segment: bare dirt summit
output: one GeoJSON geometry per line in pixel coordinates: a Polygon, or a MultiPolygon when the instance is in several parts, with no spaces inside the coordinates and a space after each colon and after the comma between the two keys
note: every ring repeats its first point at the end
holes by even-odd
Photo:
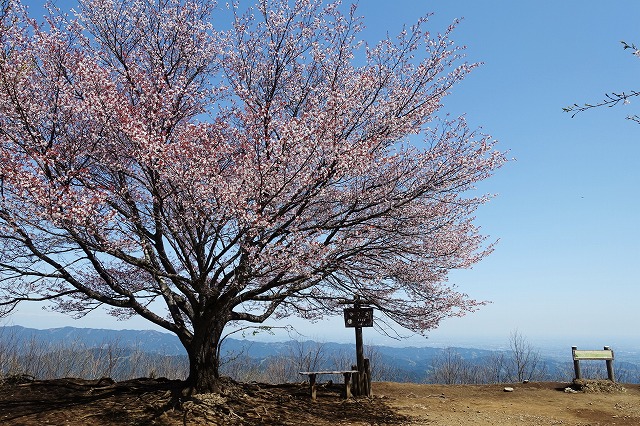
{"type": "Polygon", "coordinates": [[[388,383],[373,383],[373,397],[342,400],[339,385],[324,386],[319,389],[317,401],[311,401],[305,383],[278,385],[229,383],[223,393],[182,397],[180,382],[163,379],[139,379],[116,383],[109,379],[95,380],[67,379],[39,381],[24,377],[4,380],[0,385],[0,425],[277,425],[361,426],[384,425],[562,425],[569,426],[640,425],[640,385],[619,385],[608,382],[503,384],[499,385],[435,385],[388,383]]]}

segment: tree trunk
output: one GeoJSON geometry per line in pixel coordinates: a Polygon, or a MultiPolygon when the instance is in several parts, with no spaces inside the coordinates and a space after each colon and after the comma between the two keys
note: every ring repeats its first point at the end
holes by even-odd
{"type": "Polygon", "coordinates": [[[219,369],[220,361],[219,344],[225,324],[218,320],[212,319],[200,321],[200,324],[194,324],[194,330],[193,339],[185,345],[188,354],[190,366],[189,375],[187,382],[190,391],[194,393],[220,392],[221,388],[219,369]]]}

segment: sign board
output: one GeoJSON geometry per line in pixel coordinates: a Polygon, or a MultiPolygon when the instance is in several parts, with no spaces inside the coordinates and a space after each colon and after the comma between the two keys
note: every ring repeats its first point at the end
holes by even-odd
{"type": "Polygon", "coordinates": [[[614,360],[613,350],[573,350],[573,360],[614,360]]]}
{"type": "Polygon", "coordinates": [[[373,308],[345,308],[344,311],[344,315],[345,327],[373,327],[373,308]]]}
{"type": "Polygon", "coordinates": [[[572,354],[575,373],[575,379],[581,379],[580,361],[587,360],[604,360],[606,364],[608,379],[615,383],[615,378],[613,366],[614,354],[609,346],[604,346],[604,350],[578,350],[576,346],[572,346],[572,354]]]}

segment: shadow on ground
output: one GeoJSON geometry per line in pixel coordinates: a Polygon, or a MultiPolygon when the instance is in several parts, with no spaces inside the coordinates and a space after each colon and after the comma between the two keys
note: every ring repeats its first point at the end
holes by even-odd
{"type": "Polygon", "coordinates": [[[340,385],[331,385],[320,387],[316,401],[311,401],[306,384],[271,385],[254,383],[242,384],[229,381],[221,394],[201,394],[188,397],[182,396],[183,382],[163,379],[139,379],[116,383],[108,379],[95,380],[63,379],[40,381],[26,379],[6,382],[0,385],[0,424],[9,425],[63,424],[70,425],[195,425],[205,424],[222,425],[291,425],[310,424],[317,425],[356,424],[364,421],[368,424],[393,425],[401,423],[407,418],[396,413],[383,397],[342,399],[340,385]]]}

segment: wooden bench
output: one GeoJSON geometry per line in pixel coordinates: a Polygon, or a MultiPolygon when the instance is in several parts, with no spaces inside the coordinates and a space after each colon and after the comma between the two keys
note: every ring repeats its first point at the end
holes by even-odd
{"type": "Polygon", "coordinates": [[[352,376],[359,372],[356,370],[346,370],[342,371],[321,371],[299,372],[299,374],[303,375],[307,375],[309,378],[311,399],[316,401],[316,380],[318,375],[325,374],[331,374],[336,375],[341,374],[344,378],[344,382],[345,390],[343,394],[346,400],[352,396],[351,392],[351,388],[352,376]]]}

